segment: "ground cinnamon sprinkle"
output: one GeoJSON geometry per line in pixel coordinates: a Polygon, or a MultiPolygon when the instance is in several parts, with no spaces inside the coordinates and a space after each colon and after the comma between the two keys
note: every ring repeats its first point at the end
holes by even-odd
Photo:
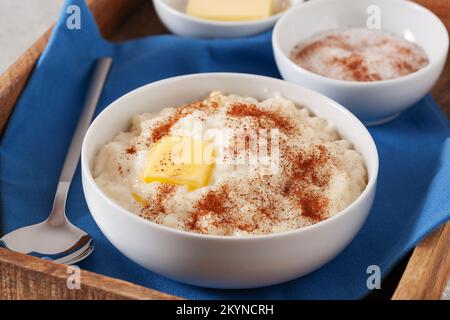
{"type": "MultiPolygon", "coordinates": [[[[263,154],[270,155],[272,151],[272,138],[270,133],[265,136],[266,142],[265,146],[259,143],[259,139],[261,139],[259,130],[255,135],[255,131],[243,129],[245,130],[235,132],[230,138],[230,142],[224,149],[225,153],[224,157],[231,158],[235,160],[239,157],[247,158],[249,154],[254,153],[259,155],[263,154]]],[[[284,142],[281,140],[280,144],[284,142]]]]}
{"type": "Polygon", "coordinates": [[[376,73],[370,73],[365,61],[365,60],[361,55],[356,53],[353,53],[347,57],[343,58],[339,58],[335,57],[330,61],[330,65],[340,65],[345,70],[347,74],[350,74],[352,78],[356,81],[377,81],[382,79],[380,75],[376,73]]]}
{"type": "Polygon", "coordinates": [[[395,68],[397,69],[399,73],[404,74],[408,74],[413,72],[416,71],[414,67],[409,63],[407,61],[399,60],[400,61],[395,61],[394,64],[395,68]]]}
{"type": "Polygon", "coordinates": [[[286,156],[292,165],[292,167],[290,175],[295,182],[301,180],[315,185],[319,187],[324,187],[329,181],[330,176],[328,172],[323,170],[325,163],[331,158],[326,147],[322,145],[314,145],[314,152],[302,153],[304,152],[298,152],[288,153],[286,156]]]}
{"type": "Polygon", "coordinates": [[[334,35],[329,35],[323,39],[315,41],[305,46],[294,49],[293,60],[302,65],[303,61],[307,59],[323,48],[339,48],[352,53],[346,57],[334,57],[327,62],[329,67],[338,65],[342,67],[350,78],[355,81],[372,81],[381,80],[380,75],[369,73],[368,68],[365,63],[365,59],[359,54],[352,51],[356,50],[350,46],[344,38],[334,35]]]}
{"type": "Polygon", "coordinates": [[[312,219],[316,222],[322,220],[322,215],[326,210],[329,204],[328,198],[322,194],[321,189],[328,185],[331,175],[326,169],[326,162],[331,158],[326,147],[322,145],[315,145],[314,151],[306,153],[292,153],[287,155],[289,162],[293,164],[288,173],[290,177],[284,187],[283,192],[286,196],[293,197],[301,207],[303,215],[312,219]],[[312,189],[311,184],[316,187],[312,189]]]}
{"type": "Polygon", "coordinates": [[[351,28],[347,30],[336,30],[333,34],[325,35],[320,35],[296,46],[291,54],[292,60],[300,66],[308,70],[327,77],[343,80],[366,82],[392,79],[412,73],[424,67],[429,62],[422,48],[403,39],[389,34],[362,28],[351,28]]]}
{"type": "MultiPolygon", "coordinates": [[[[346,57],[334,57],[328,62],[328,66],[337,65],[341,66],[347,75],[350,75],[350,78],[355,81],[376,81],[381,80],[381,76],[375,73],[370,73],[365,61],[364,57],[357,53],[352,53],[346,57]]],[[[295,55],[296,59],[302,59],[313,53],[314,51],[319,49],[323,47],[329,47],[333,45],[340,48],[351,51],[352,49],[342,40],[337,37],[333,37],[332,42],[328,36],[327,38],[322,41],[318,41],[306,47],[301,50],[295,55]]]]}
{"type": "Polygon", "coordinates": [[[168,119],[165,120],[160,123],[153,129],[151,138],[153,143],[159,141],[162,137],[167,136],[174,125],[181,119],[193,113],[194,111],[202,106],[202,102],[198,102],[190,104],[175,109],[174,114],[170,115],[168,119]]]}
{"type": "Polygon", "coordinates": [[[176,190],[177,186],[170,184],[159,184],[157,192],[154,201],[146,201],[146,204],[142,207],[141,212],[141,216],[146,217],[152,216],[156,216],[161,214],[165,214],[166,212],[164,204],[164,201],[173,195],[176,190]]]}
{"type": "Polygon", "coordinates": [[[323,211],[328,207],[329,199],[325,197],[309,192],[301,193],[298,199],[302,209],[302,215],[306,217],[310,218],[315,222],[323,221],[324,217],[322,215],[323,211]]]}
{"type": "Polygon", "coordinates": [[[264,216],[265,218],[269,219],[273,219],[275,218],[274,214],[275,208],[274,204],[269,204],[269,206],[267,207],[262,207],[258,209],[258,212],[264,216]]]}
{"type": "Polygon", "coordinates": [[[197,202],[194,206],[194,210],[190,214],[190,218],[187,224],[188,229],[193,231],[202,232],[202,228],[198,224],[200,218],[205,215],[212,214],[219,218],[219,223],[228,224],[232,224],[232,218],[226,215],[229,211],[229,207],[224,204],[229,201],[229,191],[227,186],[223,186],[217,190],[211,190],[197,202]]]}
{"type": "MultiPolygon", "coordinates": [[[[252,117],[258,120],[267,120],[271,122],[272,127],[278,128],[280,130],[286,132],[292,131],[294,129],[294,125],[290,121],[290,120],[278,113],[273,111],[263,110],[259,108],[254,104],[234,103],[230,108],[227,113],[227,115],[235,117],[252,117]]],[[[267,129],[267,127],[260,121],[259,122],[260,127],[267,129]]]]}
{"type": "Polygon", "coordinates": [[[170,131],[174,124],[178,121],[180,117],[177,115],[173,115],[175,116],[171,116],[168,120],[163,123],[159,124],[153,131],[151,136],[152,142],[156,142],[158,141],[165,136],[169,134],[170,131]]]}
{"type": "Polygon", "coordinates": [[[352,50],[352,48],[345,42],[337,36],[330,35],[323,39],[315,41],[307,45],[300,47],[296,47],[293,56],[294,59],[298,61],[306,58],[320,49],[324,47],[329,47],[333,46],[345,50],[352,50]]]}
{"type": "Polygon", "coordinates": [[[134,145],[129,146],[125,151],[127,155],[128,154],[131,155],[136,153],[137,151],[136,146],[134,145]]]}
{"type": "Polygon", "coordinates": [[[176,109],[173,114],[169,116],[169,118],[165,120],[160,123],[154,128],[152,132],[151,139],[153,143],[158,141],[165,136],[169,134],[173,126],[181,119],[191,114],[197,110],[203,110],[209,113],[214,112],[219,106],[217,102],[213,100],[206,100],[204,101],[199,101],[189,104],[183,106],[176,109]]]}
{"type": "Polygon", "coordinates": [[[210,215],[211,221],[207,222],[211,225],[232,231],[237,229],[246,232],[252,232],[260,227],[260,222],[267,226],[275,224],[281,218],[275,213],[279,212],[278,197],[269,196],[274,193],[282,194],[283,196],[294,200],[301,209],[302,216],[309,218],[315,223],[324,219],[326,211],[329,205],[329,198],[321,192],[329,183],[331,175],[329,171],[325,169],[330,158],[329,150],[322,144],[312,146],[306,151],[288,149],[284,151],[289,167],[284,168],[287,179],[286,185],[271,185],[262,178],[255,180],[255,185],[264,184],[263,190],[271,190],[270,192],[258,191],[257,187],[248,194],[239,194],[239,190],[233,190],[242,198],[256,206],[258,215],[254,217],[252,222],[241,222],[236,214],[240,211],[230,201],[230,190],[226,185],[217,190],[211,190],[196,203],[186,225],[189,230],[201,233],[208,233],[199,223],[203,216],[210,215]]]}
{"type": "Polygon", "coordinates": [[[253,232],[257,227],[257,225],[255,224],[240,224],[237,227],[239,228],[237,229],[248,232],[253,232]]]}

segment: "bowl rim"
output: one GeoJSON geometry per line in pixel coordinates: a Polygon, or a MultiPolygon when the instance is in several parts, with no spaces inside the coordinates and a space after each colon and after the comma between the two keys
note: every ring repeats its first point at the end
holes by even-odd
{"type": "Polygon", "coordinates": [[[384,80],[361,82],[363,81],[346,80],[342,80],[326,77],[303,68],[290,59],[281,48],[279,44],[279,40],[282,34],[280,30],[285,20],[289,19],[289,17],[299,14],[304,7],[319,6],[334,1],[332,0],[315,0],[304,3],[299,8],[291,7],[277,22],[274,28],[272,36],[272,43],[273,49],[283,60],[289,68],[296,70],[297,73],[301,73],[320,81],[325,82],[330,85],[336,85],[348,87],[355,87],[368,88],[383,85],[389,85],[411,80],[411,82],[420,78],[437,64],[446,60],[449,48],[449,34],[444,24],[432,11],[417,3],[407,0],[391,0],[389,1],[400,3],[405,6],[411,6],[413,9],[421,11],[431,16],[436,23],[435,26],[443,31],[446,39],[443,45],[439,56],[424,67],[412,73],[396,78],[384,80]]]}
{"type": "MultiPolygon", "coordinates": [[[[361,203],[365,201],[375,192],[379,169],[379,157],[376,145],[368,130],[358,118],[345,108],[333,100],[315,91],[287,81],[270,77],[243,73],[233,73],[216,72],[212,73],[201,73],[178,76],[152,82],[137,88],[123,95],[111,103],[101,111],[91,124],[83,140],[81,156],[81,167],[83,183],[83,193],[85,193],[84,183],[88,183],[99,196],[115,209],[114,211],[154,228],[169,232],[179,236],[191,237],[208,240],[227,241],[250,241],[279,238],[315,230],[338,219],[347,214],[361,203]],[[191,80],[201,77],[230,77],[248,81],[255,79],[272,82],[277,82],[284,86],[291,86],[297,88],[301,88],[305,93],[314,95],[320,99],[331,108],[336,108],[347,117],[349,121],[356,125],[363,135],[369,147],[368,157],[371,157],[373,162],[373,172],[371,175],[366,161],[365,162],[368,178],[367,185],[361,194],[348,206],[331,217],[314,224],[296,229],[277,233],[273,233],[262,235],[228,236],[220,235],[202,234],[169,227],[149,220],[141,217],[118,204],[113,199],[109,198],[95,181],[93,177],[86,149],[88,142],[94,135],[94,129],[97,123],[101,121],[103,117],[124,100],[131,96],[138,95],[142,92],[158,86],[169,85],[172,83],[185,80],[191,80]]],[[[97,150],[90,156],[93,157],[97,150]]]]}
{"type": "MultiPolygon", "coordinates": [[[[154,3],[157,3],[166,10],[178,18],[187,20],[188,21],[201,24],[205,26],[216,26],[234,28],[238,27],[251,26],[255,26],[267,23],[272,23],[276,21],[284,14],[288,11],[294,7],[297,3],[291,3],[291,5],[283,11],[269,17],[263,19],[243,21],[217,21],[200,18],[189,15],[181,11],[174,9],[163,0],[153,0],[154,3]]],[[[302,3],[306,0],[290,0],[293,1],[298,1],[298,4],[302,3]]]]}

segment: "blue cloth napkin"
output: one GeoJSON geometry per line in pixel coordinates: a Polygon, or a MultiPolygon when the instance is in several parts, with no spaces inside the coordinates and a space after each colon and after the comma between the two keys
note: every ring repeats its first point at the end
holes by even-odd
{"type": "MultiPolygon", "coordinates": [[[[196,40],[168,35],[151,37],[115,45],[107,42],[101,38],[90,12],[82,0],[67,1],[48,45],[15,109],[1,140],[0,151],[1,230],[6,233],[22,226],[42,221],[50,211],[59,173],[81,110],[95,59],[100,56],[109,55],[114,57],[114,63],[99,104],[97,113],[114,100],[131,90],[153,81],[184,74],[218,71],[242,72],[280,77],[273,58],[269,33],[250,38],[227,40],[196,40]],[[70,30],[66,24],[68,5],[77,5],[81,10],[81,29],[70,30]]],[[[334,260],[319,270],[299,279],[275,286],[250,290],[214,290],[185,285],[170,280],[139,267],[117,251],[104,237],[89,214],[84,198],[78,171],[72,184],[67,206],[68,216],[76,225],[90,233],[96,241],[96,249],[88,259],[80,263],[80,267],[102,274],[122,279],[179,296],[195,299],[251,299],[359,299],[368,293],[366,272],[369,265],[378,265],[385,276],[394,264],[432,230],[450,218],[450,123],[429,96],[394,120],[387,124],[370,129],[380,153],[380,169],[378,190],[373,208],[365,225],[354,241],[334,260]]]]}

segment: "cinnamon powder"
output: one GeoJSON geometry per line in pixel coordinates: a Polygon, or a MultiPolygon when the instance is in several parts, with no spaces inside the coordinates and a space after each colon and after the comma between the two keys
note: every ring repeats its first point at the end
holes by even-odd
{"type": "Polygon", "coordinates": [[[287,196],[295,199],[301,208],[301,214],[312,219],[316,222],[323,219],[323,215],[327,210],[329,203],[329,199],[320,191],[328,185],[331,176],[327,169],[326,162],[329,162],[330,156],[326,147],[322,145],[317,145],[312,148],[312,151],[289,154],[287,156],[292,164],[292,166],[289,170],[289,178],[283,189],[283,193],[287,196]]]}
{"type": "Polygon", "coordinates": [[[422,48],[399,37],[377,31],[360,28],[351,28],[347,30],[335,31],[331,34],[318,36],[295,47],[291,55],[292,60],[302,67],[308,70],[324,76],[341,80],[346,80],[366,82],[384,80],[400,77],[418,71],[430,62],[422,48]]]}
{"type": "Polygon", "coordinates": [[[134,145],[132,145],[128,147],[125,151],[126,154],[131,155],[135,154],[137,151],[136,146],[134,145]]]}
{"type": "Polygon", "coordinates": [[[254,104],[234,103],[228,111],[227,115],[234,117],[251,117],[257,120],[260,128],[268,129],[269,128],[277,128],[285,132],[290,132],[294,129],[294,125],[287,118],[276,112],[267,110],[263,110],[259,108],[254,104]],[[264,120],[269,122],[270,126],[264,124],[264,120]]]}
{"type": "Polygon", "coordinates": [[[219,104],[211,98],[210,100],[200,101],[185,105],[176,109],[173,114],[169,116],[169,118],[159,123],[153,130],[151,135],[151,139],[153,143],[159,141],[162,137],[167,136],[170,132],[173,126],[181,119],[191,114],[197,110],[204,110],[207,114],[214,112],[219,108],[219,104]]]}
{"type": "Polygon", "coordinates": [[[166,208],[165,210],[164,202],[173,195],[176,190],[177,186],[170,184],[159,184],[154,201],[147,200],[145,205],[141,209],[141,217],[158,216],[166,213],[166,208]]]}
{"type": "Polygon", "coordinates": [[[202,232],[202,229],[199,225],[199,221],[202,216],[210,214],[214,215],[216,219],[215,223],[227,224],[231,224],[233,222],[230,216],[228,216],[229,211],[229,207],[225,206],[225,203],[229,201],[229,191],[227,186],[223,186],[217,190],[211,190],[197,202],[194,206],[194,210],[190,214],[190,218],[187,224],[187,226],[190,230],[198,232],[202,232]]]}

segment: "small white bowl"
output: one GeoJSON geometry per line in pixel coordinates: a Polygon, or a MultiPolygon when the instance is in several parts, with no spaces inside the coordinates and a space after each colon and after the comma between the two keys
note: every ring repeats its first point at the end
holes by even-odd
{"type": "Polygon", "coordinates": [[[277,65],[284,79],[304,86],[322,93],[339,102],[355,114],[364,122],[369,125],[380,124],[391,120],[403,111],[413,105],[429,92],[438,79],[445,65],[449,44],[448,32],[443,24],[431,11],[413,2],[402,0],[315,0],[291,9],[279,20],[274,29],[273,36],[273,47],[277,65]],[[400,36],[421,46],[427,54],[430,61],[429,65],[418,71],[406,76],[391,80],[371,82],[341,81],[329,78],[313,73],[300,67],[289,58],[294,47],[299,43],[321,32],[352,26],[365,27],[370,11],[375,6],[379,8],[381,16],[381,29],[400,36]]]}
{"type": "MultiPolygon", "coordinates": [[[[158,15],[164,24],[172,33],[183,36],[198,38],[230,38],[250,36],[263,32],[271,28],[284,12],[281,12],[265,19],[250,21],[229,22],[223,21],[213,21],[190,16],[185,13],[188,0],[153,0],[156,11],[158,15]]],[[[295,4],[303,2],[305,0],[276,0],[278,4],[282,1],[287,1],[289,8],[295,4]]]]}
{"type": "Polygon", "coordinates": [[[219,288],[245,288],[265,286],[287,281],[311,272],[328,262],[344,249],[360,230],[371,208],[375,192],[378,170],[378,156],[375,144],[364,125],[347,110],[325,96],[288,82],[272,78],[242,74],[213,73],[183,76],[152,83],[132,91],[111,104],[97,117],[88,130],[83,143],[81,160],[83,189],[91,214],[104,234],[115,247],[136,263],[157,273],[178,281],[201,286],[219,288]],[[166,107],[176,106],[203,98],[216,88],[226,93],[231,93],[263,99],[269,98],[278,93],[300,105],[306,106],[317,115],[330,120],[335,124],[342,137],[348,139],[363,156],[368,170],[368,185],[359,198],[343,211],[326,220],[311,226],[288,232],[269,235],[242,237],[202,235],[170,228],[144,219],[124,209],[109,198],[94,181],[91,170],[94,157],[100,148],[109,141],[119,132],[129,128],[132,116],[146,112],[156,112],[166,107]]]}

